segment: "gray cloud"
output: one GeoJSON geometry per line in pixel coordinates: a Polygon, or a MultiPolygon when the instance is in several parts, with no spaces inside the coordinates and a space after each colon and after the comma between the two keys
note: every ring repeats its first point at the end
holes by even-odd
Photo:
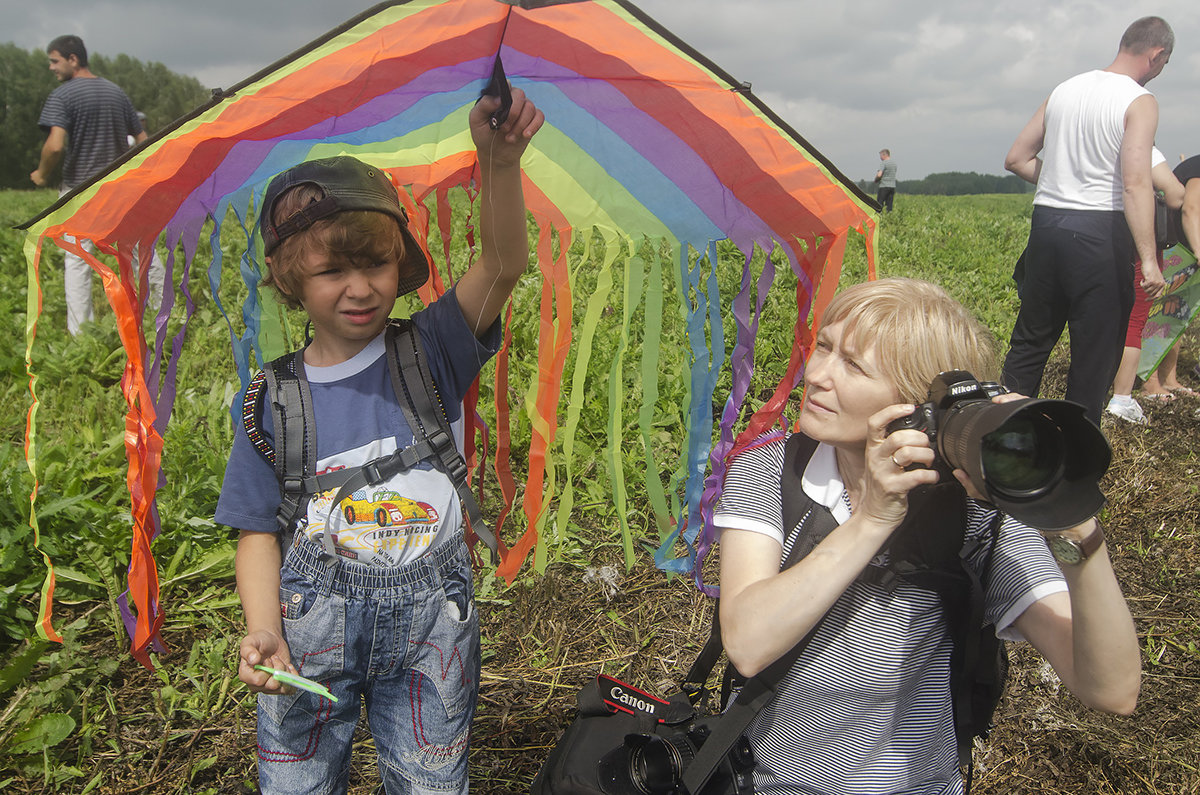
{"type": "MultiPolygon", "coordinates": [[[[1200,4],[1190,1],[1061,0],[1051,5],[1005,0],[863,0],[850,4],[804,2],[800,0],[640,0],[639,7],[737,79],[751,82],[755,93],[851,178],[865,178],[874,172],[878,148],[891,147],[904,179],[947,170],[1001,173],[1003,157],[1017,132],[1057,82],[1075,73],[1109,64],[1125,26],[1140,15],[1161,14],[1175,29],[1178,49],[1164,73],[1149,85],[1160,101],[1159,147],[1171,158],[1200,151],[1200,106],[1195,100],[1194,84],[1200,65],[1200,4]]],[[[56,35],[72,31],[83,37],[91,51],[161,62],[176,72],[194,75],[209,87],[232,85],[307,43],[354,14],[356,8],[313,0],[183,0],[31,3],[27,0],[0,0],[5,36],[24,48],[39,48],[56,35]]]]}

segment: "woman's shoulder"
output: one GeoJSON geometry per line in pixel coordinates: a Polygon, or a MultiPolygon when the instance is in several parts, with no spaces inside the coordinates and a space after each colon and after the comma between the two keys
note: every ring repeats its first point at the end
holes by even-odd
{"type": "Polygon", "coordinates": [[[778,473],[782,468],[786,455],[787,443],[795,434],[779,430],[771,430],[744,444],[733,449],[728,460],[729,470],[753,471],[760,473],[767,471],[778,473]]]}

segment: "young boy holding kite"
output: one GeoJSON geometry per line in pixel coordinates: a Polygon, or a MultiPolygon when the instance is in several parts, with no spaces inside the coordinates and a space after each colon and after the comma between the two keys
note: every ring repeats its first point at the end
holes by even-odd
{"type": "Polygon", "coordinates": [[[398,329],[387,320],[398,295],[414,290],[429,278],[429,264],[410,232],[394,186],[382,172],[349,156],[304,162],[275,177],[264,196],[260,221],[269,283],[292,308],[303,308],[311,324],[311,339],[303,350],[265,367],[269,410],[237,430],[216,513],[217,521],[240,530],[235,572],[248,630],[240,645],[239,676],[258,697],[259,778],[264,794],[346,791],[352,736],[364,698],[386,791],[467,792],[467,739],[476,701],[480,665],[479,632],[455,474],[429,449],[432,438],[410,392],[430,393],[451,424],[459,419],[461,399],[499,343],[499,313],[527,265],[528,249],[520,160],[544,115],[515,88],[506,123],[488,123],[500,100],[485,96],[469,115],[481,173],[481,255],[450,291],[398,329]],[[290,459],[302,447],[314,484],[298,501],[276,460],[290,459]],[[294,689],[296,673],[328,689],[294,689]],[[280,413],[286,403],[304,406],[299,420],[280,413]],[[411,387],[415,371],[430,378],[434,388],[411,387]],[[406,344],[415,358],[396,363],[406,344]]]}

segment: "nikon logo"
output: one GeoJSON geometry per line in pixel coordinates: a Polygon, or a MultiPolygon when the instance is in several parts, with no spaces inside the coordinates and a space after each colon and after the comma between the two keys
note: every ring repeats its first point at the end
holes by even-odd
{"type": "Polygon", "coordinates": [[[610,697],[614,702],[626,705],[628,707],[653,715],[656,710],[656,704],[637,697],[629,693],[618,687],[615,686],[610,689],[610,697]]]}

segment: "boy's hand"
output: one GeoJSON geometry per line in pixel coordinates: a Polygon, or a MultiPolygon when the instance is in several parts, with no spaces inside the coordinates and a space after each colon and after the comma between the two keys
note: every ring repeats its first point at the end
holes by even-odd
{"type": "Polygon", "coordinates": [[[500,98],[490,95],[482,96],[470,112],[470,130],[480,159],[489,161],[492,166],[517,166],[528,143],[544,122],[544,115],[520,88],[511,88],[512,104],[506,121],[495,130],[491,129],[489,122],[490,116],[500,105],[500,98]]]}
{"type": "Polygon", "coordinates": [[[266,630],[260,630],[247,634],[240,643],[238,677],[253,692],[260,692],[274,695],[290,693],[294,690],[281,684],[267,672],[257,670],[253,667],[259,664],[299,674],[290,661],[290,652],[285,640],[275,632],[266,630]]]}

